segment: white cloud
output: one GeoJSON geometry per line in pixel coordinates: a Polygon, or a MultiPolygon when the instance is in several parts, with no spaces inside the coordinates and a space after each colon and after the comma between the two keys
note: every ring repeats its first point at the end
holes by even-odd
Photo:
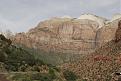
{"type": "Polygon", "coordinates": [[[17,25],[10,21],[6,19],[4,19],[1,15],[0,18],[0,30],[2,31],[6,31],[4,30],[11,29],[9,30],[14,31],[14,29],[15,29],[17,25]]]}
{"type": "MultiPolygon", "coordinates": [[[[108,9],[110,6],[110,9],[113,5],[114,8],[117,7],[118,5],[119,9],[121,8],[119,7],[121,2],[121,0],[81,0],[81,4],[83,8],[85,8],[89,10],[100,10],[101,8],[106,9],[108,9]],[[114,7],[114,6],[115,6],[116,7],[114,7]]],[[[102,11],[102,13],[103,13],[103,12],[102,11]]]]}

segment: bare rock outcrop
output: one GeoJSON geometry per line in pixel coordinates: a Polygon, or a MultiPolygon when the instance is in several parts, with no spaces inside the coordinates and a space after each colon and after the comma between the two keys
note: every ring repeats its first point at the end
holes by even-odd
{"type": "Polygon", "coordinates": [[[119,19],[113,20],[115,21],[110,21],[102,27],[99,29],[98,29],[96,38],[97,46],[98,48],[110,41],[115,39],[115,34],[118,27],[118,23],[121,19],[120,17],[119,19]]]}
{"type": "Polygon", "coordinates": [[[121,41],[121,19],[118,24],[118,29],[116,31],[115,38],[115,42],[121,41]]]}
{"type": "Polygon", "coordinates": [[[35,28],[31,29],[26,33],[15,34],[17,35],[14,38],[14,43],[18,43],[26,46],[30,48],[39,49],[50,52],[52,51],[55,52],[69,53],[78,54],[88,54],[94,51],[95,51],[95,49],[101,46],[111,40],[114,39],[116,30],[118,27],[118,22],[120,19],[115,20],[107,23],[107,20],[93,15],[89,15],[90,18],[87,18],[88,16],[86,15],[84,15],[80,17],[80,19],[67,17],[56,18],[52,18],[52,19],[41,22],[35,28]],[[86,17],[85,19],[83,16],[87,16],[86,17]],[[90,19],[93,18],[95,19],[90,19]],[[96,21],[97,20],[99,21],[96,21]]]}
{"type": "Polygon", "coordinates": [[[47,20],[38,24],[38,26],[33,29],[29,30],[29,32],[25,33],[17,34],[15,37],[14,42],[25,45],[28,47],[37,49],[41,49],[47,51],[54,51],[67,53],[71,53],[78,54],[78,53],[83,54],[88,53],[92,51],[94,51],[95,46],[95,39],[97,30],[99,26],[100,25],[96,22],[91,20],[83,19],[78,19],[60,18],[54,18],[50,20],[47,20]]]}

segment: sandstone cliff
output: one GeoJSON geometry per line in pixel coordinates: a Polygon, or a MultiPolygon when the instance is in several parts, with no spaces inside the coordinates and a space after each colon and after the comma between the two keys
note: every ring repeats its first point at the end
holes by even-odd
{"type": "Polygon", "coordinates": [[[118,23],[121,19],[121,17],[119,18],[114,20],[114,19],[111,20],[107,22],[104,26],[99,29],[98,28],[97,34],[97,38],[96,39],[97,43],[97,47],[99,47],[105,44],[115,38],[115,33],[118,27],[118,23]],[[113,20],[113,21],[112,22],[112,20],[113,20]]]}
{"type": "Polygon", "coordinates": [[[106,42],[107,42],[113,39],[114,37],[115,32],[117,28],[117,22],[118,20],[113,21],[106,24],[107,20],[103,18],[98,17],[93,15],[89,15],[89,13],[87,17],[87,15],[84,15],[77,19],[77,18],[66,17],[56,18],[52,18],[52,19],[41,22],[35,28],[31,29],[26,33],[22,33],[16,34],[16,35],[13,41],[16,43],[22,44],[26,46],[31,48],[44,50],[50,52],[50,51],[67,53],[80,54],[87,54],[92,52],[98,47],[99,47],[106,42]],[[88,17],[90,18],[87,18],[88,17]]]}

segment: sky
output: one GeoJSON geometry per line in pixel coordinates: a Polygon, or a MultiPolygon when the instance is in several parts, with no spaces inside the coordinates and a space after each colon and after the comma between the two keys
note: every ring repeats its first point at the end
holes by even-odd
{"type": "Polygon", "coordinates": [[[13,32],[26,32],[31,28],[32,28],[36,27],[38,23],[49,18],[55,17],[68,16],[76,17],[78,18],[81,14],[88,13],[94,14],[98,16],[104,17],[110,19],[114,14],[121,13],[121,0],[0,0],[0,31],[4,31],[9,29],[10,30],[13,32]]]}

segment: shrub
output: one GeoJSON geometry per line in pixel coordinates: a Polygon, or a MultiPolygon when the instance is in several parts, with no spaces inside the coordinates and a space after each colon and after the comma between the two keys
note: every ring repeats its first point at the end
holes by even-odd
{"type": "Polygon", "coordinates": [[[71,71],[67,70],[63,72],[64,78],[68,81],[76,81],[78,77],[76,76],[78,75],[74,75],[76,74],[71,71]]]}

